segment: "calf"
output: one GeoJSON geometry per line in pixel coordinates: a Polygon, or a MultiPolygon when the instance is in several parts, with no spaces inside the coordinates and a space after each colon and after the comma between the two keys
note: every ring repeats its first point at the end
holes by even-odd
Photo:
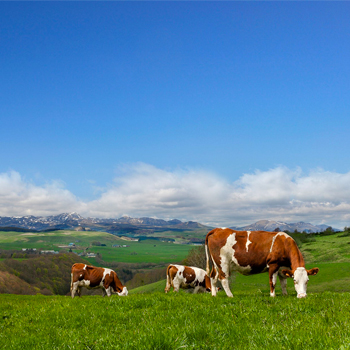
{"type": "Polygon", "coordinates": [[[126,287],[122,285],[117,275],[113,270],[106,268],[96,267],[80,263],[77,263],[72,266],[71,273],[71,297],[74,298],[76,291],[79,296],[81,296],[81,288],[84,287],[91,289],[101,288],[103,292],[103,296],[110,296],[114,292],[121,296],[125,296],[129,294],[126,287]]]}
{"type": "Polygon", "coordinates": [[[249,231],[237,231],[226,228],[216,228],[208,233],[206,237],[205,243],[207,262],[207,273],[209,276],[209,263],[211,259],[213,264],[213,268],[211,273],[212,295],[215,296],[215,287],[218,277],[228,297],[233,296],[230,290],[228,280],[231,270],[237,271],[244,275],[250,275],[268,271],[270,284],[270,296],[275,297],[275,286],[278,275],[279,277],[283,294],[287,294],[286,286],[287,282],[286,278],[289,277],[293,278],[296,292],[299,299],[307,296],[306,292],[309,275],[316,275],[320,269],[316,268],[306,270],[303,257],[293,238],[283,232],[249,231]],[[283,267],[288,267],[289,269],[279,269],[283,267]]]}
{"type": "Polygon", "coordinates": [[[188,288],[194,288],[193,293],[203,292],[207,291],[211,292],[211,283],[210,279],[204,270],[196,267],[191,267],[179,265],[169,265],[167,269],[167,281],[165,290],[165,294],[170,290],[171,286],[173,287],[175,292],[179,292],[179,288],[187,289],[188,288]]]}

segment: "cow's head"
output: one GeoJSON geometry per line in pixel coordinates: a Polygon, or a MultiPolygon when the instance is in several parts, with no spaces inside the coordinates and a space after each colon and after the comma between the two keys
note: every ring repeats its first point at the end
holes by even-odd
{"type": "Polygon", "coordinates": [[[120,291],[122,292],[118,292],[116,293],[120,296],[127,296],[128,295],[128,291],[126,287],[124,286],[122,290],[120,291]]]}
{"type": "Polygon", "coordinates": [[[113,288],[115,292],[116,293],[120,296],[126,296],[128,295],[128,291],[126,287],[122,285],[122,284],[119,279],[116,273],[114,273],[113,278],[114,279],[113,284],[113,288]]]}
{"type": "Polygon", "coordinates": [[[319,272],[319,268],[313,268],[309,270],[307,270],[303,267],[298,267],[294,272],[294,274],[292,270],[282,270],[282,274],[286,276],[287,277],[293,278],[295,289],[297,293],[297,297],[299,298],[303,298],[307,296],[306,289],[307,291],[307,284],[309,279],[308,276],[311,275],[315,275],[319,272]]]}

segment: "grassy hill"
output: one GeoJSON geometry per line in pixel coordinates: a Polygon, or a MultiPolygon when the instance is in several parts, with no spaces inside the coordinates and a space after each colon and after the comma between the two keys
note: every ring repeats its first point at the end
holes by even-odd
{"type": "MultiPolygon", "coordinates": [[[[319,293],[328,291],[337,292],[350,292],[350,263],[320,263],[316,266],[320,268],[320,272],[315,276],[311,276],[308,285],[307,293],[319,293]]],[[[265,296],[269,296],[269,282],[268,273],[258,274],[260,275],[245,276],[235,272],[231,278],[231,288],[232,292],[243,293],[260,293],[265,296]]],[[[136,288],[130,291],[130,294],[139,294],[159,292],[163,292],[166,284],[166,279],[150,284],[136,288]]],[[[292,279],[288,279],[287,286],[288,295],[296,295],[292,279]]],[[[280,285],[278,280],[276,287],[276,292],[277,296],[282,295],[280,285]]],[[[180,290],[180,293],[191,293],[191,290],[180,290]]],[[[315,267],[313,265],[307,264],[307,268],[315,267]]],[[[225,293],[222,289],[219,293],[225,295],[225,293]]],[[[169,293],[173,293],[172,289],[169,293]]]]}
{"type": "Polygon", "coordinates": [[[301,250],[303,254],[304,258],[307,263],[322,262],[350,262],[350,232],[349,231],[345,232],[340,232],[334,233],[330,235],[323,234],[313,235],[305,235],[306,239],[301,245],[301,250]]]}
{"type": "MultiPolygon", "coordinates": [[[[220,291],[215,299],[208,293],[194,295],[185,291],[164,293],[165,280],[131,290],[128,297],[106,297],[85,295],[72,299],[68,296],[58,296],[0,294],[0,339],[7,349],[104,349],[109,348],[128,349],[170,349],[238,349],[338,349],[343,350],[350,349],[350,283],[349,234],[338,233],[328,236],[309,236],[300,243],[308,267],[318,266],[320,270],[319,275],[311,276],[308,288],[308,298],[297,300],[292,281],[288,281],[288,296],[282,296],[279,284],[277,282],[276,299],[269,296],[268,274],[263,274],[252,276],[233,275],[232,282],[233,298],[227,298],[224,292],[220,291]]],[[[56,270],[57,276],[50,275],[50,280],[64,279],[59,264],[60,253],[52,270],[56,270]]],[[[43,275],[44,269],[49,267],[50,261],[45,266],[37,266],[39,275],[43,275]]],[[[35,259],[6,259],[14,262],[25,263],[35,259]]],[[[0,274],[0,285],[8,276],[3,270],[0,274]]],[[[10,276],[13,283],[19,282],[12,276],[19,277],[18,271],[10,276]]]]}
{"type": "MultiPolygon", "coordinates": [[[[320,267],[320,272],[315,276],[311,276],[308,286],[308,292],[313,293],[317,293],[326,291],[343,292],[350,292],[350,235],[346,232],[338,232],[331,235],[303,235],[304,239],[298,242],[306,262],[307,268],[320,267]]],[[[267,273],[249,276],[244,276],[238,273],[233,273],[231,280],[231,290],[239,292],[254,292],[258,291],[269,294],[269,281],[267,273]]],[[[131,293],[148,293],[164,291],[166,281],[164,280],[145,286],[138,287],[131,291],[131,293]]],[[[288,279],[287,289],[289,294],[295,294],[294,286],[292,280],[288,279]]],[[[281,293],[279,282],[277,282],[276,294],[281,293]]]]}
{"type": "MultiPolygon", "coordinates": [[[[153,263],[163,265],[172,262],[180,262],[186,257],[188,252],[193,246],[185,244],[176,244],[150,239],[139,241],[129,241],[105,232],[64,230],[63,231],[43,232],[0,232],[0,244],[1,250],[20,250],[23,248],[63,251],[67,251],[71,248],[73,252],[79,253],[84,252],[99,253],[102,260],[106,262],[147,263],[153,263]],[[75,246],[68,246],[71,242],[75,246]],[[114,246],[123,246],[121,247],[112,247],[114,246]]],[[[85,258],[93,264],[99,266],[101,263],[94,258],[85,258]]]]}
{"type": "MultiPolygon", "coordinates": [[[[0,269],[3,273],[0,277],[0,291],[10,293],[15,290],[11,286],[18,286],[18,292],[30,294],[45,290],[47,294],[54,293],[59,290],[67,292],[69,286],[70,266],[80,258],[74,254],[70,254],[69,263],[59,268],[62,272],[60,276],[56,276],[54,281],[47,279],[41,272],[44,262],[36,261],[28,273],[26,260],[23,260],[27,255],[21,252],[22,248],[50,249],[67,252],[69,243],[74,243],[76,252],[86,251],[100,253],[100,258],[85,258],[90,264],[97,265],[114,264],[122,281],[126,282],[133,277],[138,278],[129,282],[128,287],[151,282],[149,278],[144,278],[145,274],[152,272],[151,268],[164,266],[170,263],[180,263],[186,256],[193,245],[185,245],[149,240],[137,242],[123,240],[109,233],[85,231],[70,231],[65,230],[44,233],[0,232],[0,245],[2,252],[15,249],[20,253],[15,253],[12,258],[0,262],[0,269]],[[33,275],[34,281],[27,278],[28,274],[33,275]],[[127,247],[113,247],[113,245],[127,245],[127,247]],[[20,278],[27,284],[20,285],[20,278]],[[12,283],[7,282],[5,289],[5,281],[11,279],[12,283]],[[93,242],[105,245],[92,245],[93,242]],[[117,263],[123,263],[119,269],[117,263]],[[63,288],[60,284],[68,284],[63,288]],[[33,284],[28,287],[28,282],[33,284]]],[[[320,270],[319,275],[310,277],[308,292],[337,291],[350,291],[350,237],[348,232],[340,232],[330,235],[303,235],[296,237],[308,267],[318,266],[320,270]]],[[[267,273],[254,276],[243,276],[235,273],[232,278],[232,290],[268,293],[269,289],[267,273]]],[[[165,287],[165,279],[154,284],[143,286],[135,289],[130,293],[147,293],[157,291],[163,292],[165,287]]],[[[294,293],[293,283],[289,279],[288,286],[290,293],[294,293]]],[[[165,278],[165,273],[158,270],[156,278],[165,278]]],[[[56,259],[49,256],[45,257],[41,259],[56,259]]],[[[279,283],[277,283],[277,294],[279,291],[279,283]]],[[[53,266],[60,265],[54,262],[53,266]]]]}
{"type": "Polygon", "coordinates": [[[129,241],[105,232],[64,230],[48,232],[20,232],[14,231],[0,232],[0,273],[0,293],[10,293],[33,294],[39,293],[50,294],[54,293],[65,294],[69,291],[70,269],[74,262],[78,262],[83,259],[74,253],[95,253],[96,257],[83,257],[87,263],[97,266],[111,267],[115,270],[123,283],[128,282],[128,287],[158,280],[163,274],[162,270],[168,263],[180,263],[187,255],[189,250],[193,248],[193,245],[172,243],[151,239],[139,241],[129,241]],[[39,254],[39,250],[53,250],[61,254],[39,254]],[[62,261],[62,254],[68,257],[69,263],[61,266],[57,261],[62,261]],[[22,251],[22,249],[36,249],[35,252],[22,251]],[[56,271],[57,265],[61,274],[57,276],[56,271]],[[73,253],[68,253],[71,249],[73,253]],[[56,270],[51,272],[51,268],[56,270]]]}

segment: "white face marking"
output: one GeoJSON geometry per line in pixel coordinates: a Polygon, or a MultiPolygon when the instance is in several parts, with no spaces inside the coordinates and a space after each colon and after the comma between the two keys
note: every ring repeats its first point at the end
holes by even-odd
{"type": "Polygon", "coordinates": [[[249,244],[253,243],[249,240],[249,236],[251,232],[252,231],[247,231],[247,239],[246,246],[246,250],[248,253],[248,248],[249,244]]]}
{"type": "Polygon", "coordinates": [[[242,274],[247,274],[251,271],[251,267],[249,265],[245,266],[240,266],[236,258],[235,257],[235,251],[233,247],[237,242],[236,240],[235,233],[233,233],[227,237],[226,243],[220,250],[221,264],[221,268],[227,277],[229,276],[230,268],[239,272],[242,274]]]}
{"type": "Polygon", "coordinates": [[[120,296],[127,296],[128,295],[128,291],[126,287],[124,287],[122,291],[123,292],[118,293],[118,292],[116,293],[120,296]]]}
{"type": "Polygon", "coordinates": [[[306,269],[303,267],[298,267],[295,271],[293,277],[295,289],[297,293],[297,297],[299,298],[306,297],[307,283],[309,279],[308,276],[306,269]]]}

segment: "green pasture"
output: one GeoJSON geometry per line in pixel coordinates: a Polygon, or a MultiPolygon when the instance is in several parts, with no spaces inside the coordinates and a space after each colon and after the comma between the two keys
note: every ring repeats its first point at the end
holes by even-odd
{"type": "Polygon", "coordinates": [[[151,235],[154,237],[168,237],[174,239],[175,239],[176,243],[184,243],[188,242],[190,238],[195,238],[204,242],[205,237],[208,232],[208,231],[207,227],[206,229],[187,230],[173,231],[156,231],[151,235]]]}
{"type": "MultiPolygon", "coordinates": [[[[110,262],[143,263],[154,263],[162,265],[170,263],[181,262],[187,255],[189,250],[193,248],[193,245],[177,244],[165,242],[149,239],[137,242],[135,241],[127,241],[109,233],[90,231],[74,231],[64,230],[62,231],[32,233],[12,232],[0,232],[0,248],[6,250],[20,250],[23,248],[31,248],[60,251],[70,249],[69,243],[74,243],[76,247],[71,250],[78,253],[85,251],[92,253],[99,253],[103,261],[110,262]],[[106,246],[96,246],[91,244],[98,241],[106,246]],[[114,245],[127,245],[127,247],[111,247],[114,245]]],[[[92,263],[98,265],[94,258],[86,258],[92,263]]]]}
{"type": "Polygon", "coordinates": [[[156,240],[149,239],[139,242],[128,242],[124,241],[120,244],[129,245],[129,247],[122,248],[98,247],[89,248],[89,251],[99,252],[102,256],[103,260],[109,262],[144,263],[156,263],[161,265],[176,262],[180,262],[187,256],[188,252],[194,246],[162,242],[156,240]]]}
{"type": "Polygon", "coordinates": [[[301,246],[301,250],[305,260],[307,263],[322,262],[350,262],[350,233],[339,232],[331,235],[311,235],[301,246]]]}
{"type": "Polygon", "coordinates": [[[228,298],[221,292],[215,299],[208,294],[167,294],[155,292],[151,294],[137,294],[121,297],[114,295],[110,298],[98,296],[85,296],[72,299],[66,296],[34,296],[0,295],[0,347],[7,349],[143,349],[245,349],[315,349],[340,350],[350,349],[350,294],[328,292],[313,294],[304,299],[298,299],[294,296],[272,298],[259,292],[234,292],[234,298],[228,298]]]}
{"type": "MultiPolygon", "coordinates": [[[[0,245],[1,249],[8,250],[12,249],[17,250],[24,248],[31,248],[61,251],[70,249],[69,243],[74,243],[76,247],[72,250],[78,253],[87,250],[87,252],[100,253],[102,260],[109,262],[148,263],[166,264],[169,263],[181,262],[187,255],[194,245],[178,244],[158,241],[151,239],[137,242],[124,240],[114,235],[105,232],[89,231],[83,231],[61,230],[63,231],[43,232],[0,232],[0,245]],[[114,245],[128,245],[128,247],[122,248],[111,247],[114,245]],[[96,246],[91,244],[97,241],[106,246],[96,246]]],[[[318,262],[350,262],[350,237],[348,233],[341,232],[330,235],[307,235],[307,239],[302,243],[300,247],[306,262],[310,264],[318,262]]],[[[170,232],[165,232],[155,233],[155,235],[170,236],[175,237],[179,243],[184,237],[188,237],[188,232],[170,232]]],[[[204,231],[192,232],[193,237],[204,239],[205,235],[204,231]]],[[[89,258],[91,263],[98,264],[94,258],[89,258]]]]}
{"type": "MultiPolygon", "coordinates": [[[[306,265],[307,268],[317,267],[321,268],[319,272],[316,276],[310,276],[310,278],[307,289],[308,294],[311,293],[320,293],[329,291],[334,292],[350,292],[350,263],[320,263],[315,265],[306,265]]],[[[269,280],[268,273],[256,274],[258,275],[245,276],[238,273],[233,273],[231,277],[231,282],[230,287],[232,292],[242,293],[246,292],[251,293],[259,293],[268,296],[270,292],[269,285],[269,280]]],[[[165,290],[166,280],[164,280],[144,286],[133,289],[130,294],[161,292],[165,290]]],[[[288,279],[287,286],[288,295],[296,295],[292,279],[288,279]]],[[[276,289],[276,296],[282,296],[279,280],[277,280],[276,289]]],[[[191,293],[191,290],[180,290],[180,293],[191,293]]],[[[217,287],[221,286],[219,281],[217,287]]],[[[224,294],[224,291],[218,292],[224,294]]],[[[171,293],[173,293],[171,288],[171,293]]]]}

